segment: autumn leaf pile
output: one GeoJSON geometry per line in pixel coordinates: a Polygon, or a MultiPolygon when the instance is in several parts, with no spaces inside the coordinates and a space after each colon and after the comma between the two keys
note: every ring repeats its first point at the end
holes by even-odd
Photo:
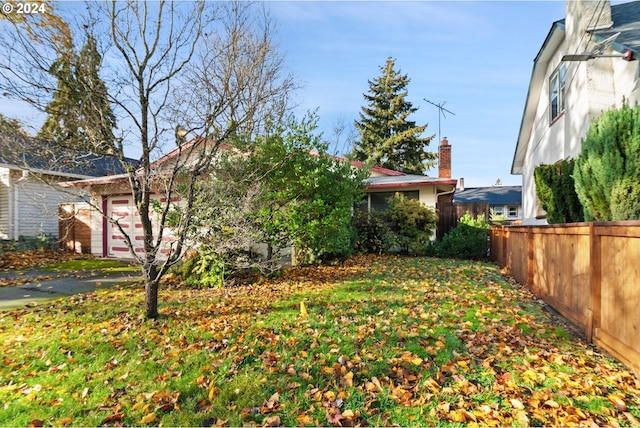
{"type": "Polygon", "coordinates": [[[72,253],[68,253],[56,250],[40,249],[35,250],[14,252],[16,251],[4,251],[0,250],[0,270],[16,270],[26,268],[41,267],[46,266],[59,261],[77,258],[79,255],[72,253]]]}
{"type": "Polygon", "coordinates": [[[142,319],[143,290],[136,285],[73,297],[48,306],[0,313],[0,343],[3,350],[0,368],[0,425],[115,426],[127,425],[170,426],[382,426],[487,425],[491,426],[568,425],[599,426],[638,425],[640,417],[640,381],[624,367],[593,349],[517,283],[501,276],[495,265],[424,258],[358,257],[341,266],[291,269],[278,278],[225,289],[197,290],[179,286],[164,287],[160,297],[162,318],[154,322],[142,319]]]}

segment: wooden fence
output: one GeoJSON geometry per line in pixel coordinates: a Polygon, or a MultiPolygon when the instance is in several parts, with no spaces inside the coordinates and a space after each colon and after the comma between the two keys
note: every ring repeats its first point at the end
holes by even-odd
{"type": "Polygon", "coordinates": [[[66,203],[59,205],[59,234],[60,248],[66,251],[87,254],[91,252],[90,206],[85,203],[66,203]]]}
{"type": "Polygon", "coordinates": [[[516,279],[585,332],[587,339],[606,350],[628,366],[640,377],[640,221],[583,223],[543,226],[513,226],[491,227],[490,246],[491,258],[499,263],[516,279]]]}
{"type": "Polygon", "coordinates": [[[457,226],[459,219],[466,214],[467,211],[475,218],[482,216],[489,220],[489,202],[457,202],[455,203],[449,202],[438,204],[438,224],[436,237],[438,241],[453,228],[457,226]]]}

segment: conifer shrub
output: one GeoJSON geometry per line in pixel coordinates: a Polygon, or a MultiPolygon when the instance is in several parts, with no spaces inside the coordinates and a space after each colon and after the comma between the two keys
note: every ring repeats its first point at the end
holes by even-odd
{"type": "Polygon", "coordinates": [[[636,203],[640,185],[640,107],[632,108],[625,103],[622,108],[609,110],[593,121],[583,142],[580,155],[576,160],[574,171],[575,189],[584,210],[584,216],[587,221],[631,220],[640,219],[640,204],[636,203]]]}
{"type": "Polygon", "coordinates": [[[540,165],[534,169],[534,176],[536,188],[536,193],[542,207],[547,213],[547,223],[552,224],[579,222],[584,221],[583,209],[575,190],[575,185],[573,177],[573,173],[575,162],[572,158],[571,160],[562,160],[550,165],[540,165]]]}
{"type": "Polygon", "coordinates": [[[389,201],[389,209],[387,213],[387,217],[392,231],[396,237],[395,241],[401,252],[406,254],[410,253],[419,254],[425,253],[426,249],[430,242],[436,227],[437,217],[435,211],[416,200],[408,199],[403,195],[397,194],[389,201]]]}

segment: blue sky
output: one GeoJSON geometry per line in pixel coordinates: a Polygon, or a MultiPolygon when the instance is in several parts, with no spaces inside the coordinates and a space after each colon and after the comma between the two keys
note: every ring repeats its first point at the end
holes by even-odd
{"type": "MultiPolygon", "coordinates": [[[[279,26],[279,39],[293,73],[299,77],[305,85],[299,94],[299,113],[318,108],[321,129],[329,142],[338,123],[343,122],[351,126],[365,103],[362,94],[368,92],[368,81],[377,77],[388,56],[395,58],[397,69],[409,76],[408,98],[418,110],[411,118],[418,124],[428,123],[426,135],[436,135],[429,148],[437,150],[439,110],[424,99],[440,104],[453,113],[441,118],[441,134],[452,146],[452,178],[464,177],[466,187],[491,186],[500,178],[503,184],[521,184],[521,177],[510,175],[510,169],[534,60],[553,22],[565,16],[565,1],[324,1],[276,1],[270,3],[270,9],[279,26]]],[[[437,170],[429,170],[428,175],[437,175],[437,170]]]]}
{"type": "MultiPolygon", "coordinates": [[[[554,21],[565,16],[565,1],[355,1],[269,1],[268,6],[279,29],[278,39],[290,70],[304,85],[297,94],[299,115],[317,109],[324,138],[337,148],[333,129],[342,122],[351,128],[364,104],[363,93],[369,92],[368,81],[377,77],[388,56],[395,58],[397,69],[409,76],[408,98],[418,110],[411,119],[418,124],[429,123],[425,135],[436,135],[429,148],[437,152],[439,110],[424,99],[440,104],[453,113],[441,118],[441,136],[446,136],[452,146],[452,178],[465,178],[466,187],[491,186],[500,178],[503,184],[521,184],[521,177],[509,174],[534,59],[554,21]]],[[[43,120],[15,102],[0,97],[0,113],[17,118],[38,129],[43,120]]],[[[436,176],[438,170],[431,170],[426,174],[436,176]]],[[[338,143],[345,143],[344,134],[338,143]]]]}

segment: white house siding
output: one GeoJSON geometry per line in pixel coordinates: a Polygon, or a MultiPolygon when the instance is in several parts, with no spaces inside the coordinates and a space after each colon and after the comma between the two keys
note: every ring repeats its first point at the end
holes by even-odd
{"type": "Polygon", "coordinates": [[[11,202],[10,195],[10,170],[7,168],[0,168],[0,239],[5,240],[11,239],[10,235],[9,224],[10,202],[11,202]]]}
{"type": "Polygon", "coordinates": [[[560,64],[563,54],[586,51],[584,41],[578,44],[585,31],[577,31],[575,37],[567,28],[567,34],[554,50],[541,52],[537,66],[545,69],[531,132],[527,146],[526,159],[522,166],[523,192],[523,224],[546,224],[546,220],[536,218],[541,212],[537,202],[534,178],[535,167],[541,164],[551,164],[563,159],[570,159],[579,156],[582,141],[586,135],[592,121],[605,111],[615,107],[621,107],[624,98],[630,105],[634,105],[640,98],[640,91],[638,77],[640,61],[627,62],[619,58],[600,58],[584,62],[566,62],[565,111],[554,122],[550,124],[549,97],[549,78],[560,64]]]}
{"type": "Polygon", "coordinates": [[[10,239],[17,239],[22,236],[37,236],[44,233],[58,238],[58,204],[80,199],[69,194],[67,189],[63,189],[44,183],[36,177],[26,172],[15,170],[11,174],[13,200],[13,214],[12,223],[13,233],[10,239]]]}

